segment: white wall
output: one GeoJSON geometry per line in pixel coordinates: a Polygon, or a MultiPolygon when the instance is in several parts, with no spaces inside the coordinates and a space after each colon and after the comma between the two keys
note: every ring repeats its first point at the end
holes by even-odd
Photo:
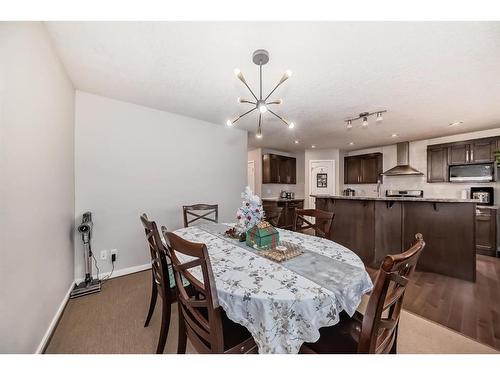
{"type": "Polygon", "coordinates": [[[254,172],[255,182],[254,180],[255,189],[254,193],[260,197],[261,197],[262,179],[262,148],[259,148],[248,151],[248,161],[254,161],[254,172]]]}
{"type": "MultiPolygon", "coordinates": [[[[182,116],[77,91],[76,96],[76,134],[75,157],[76,191],[75,212],[78,221],[85,210],[93,212],[94,224],[93,248],[98,258],[100,250],[119,249],[115,269],[121,269],[151,263],[139,217],[141,213],[146,213],[160,225],[165,225],[172,230],[182,227],[182,205],[200,203],[219,204],[219,222],[234,221],[235,213],[241,202],[240,195],[247,183],[247,132],[229,128],[182,116]]],[[[81,244],[78,240],[75,244],[75,277],[83,278],[83,262],[81,244]]],[[[109,258],[107,262],[99,261],[101,272],[111,270],[109,258]]]]}
{"type": "Polygon", "coordinates": [[[0,353],[32,353],[37,350],[73,281],[74,171],[74,89],[51,46],[45,27],[41,23],[29,22],[24,23],[2,22],[0,26],[0,296],[0,353]]]}
{"type": "MultiPolygon", "coordinates": [[[[424,197],[441,198],[461,198],[461,191],[465,189],[469,190],[471,186],[495,186],[495,200],[500,203],[500,191],[498,182],[487,184],[483,183],[479,184],[469,183],[427,183],[427,146],[429,145],[495,136],[500,136],[500,128],[477,132],[465,133],[457,135],[410,142],[410,165],[423,173],[423,176],[384,176],[383,180],[382,189],[383,194],[388,189],[413,189],[424,190],[424,197]]],[[[385,171],[395,166],[397,162],[396,145],[377,147],[349,152],[349,156],[375,152],[383,152],[383,170],[385,171]]],[[[376,195],[376,185],[372,184],[362,185],[345,185],[345,188],[350,187],[356,190],[357,195],[367,196],[376,195]]]]}

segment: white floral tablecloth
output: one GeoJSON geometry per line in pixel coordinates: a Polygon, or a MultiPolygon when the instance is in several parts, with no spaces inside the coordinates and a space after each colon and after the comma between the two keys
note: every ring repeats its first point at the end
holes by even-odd
{"type": "MultiPolygon", "coordinates": [[[[280,239],[301,245],[305,250],[327,257],[325,264],[334,276],[328,286],[323,286],[302,275],[308,273],[298,273],[286,268],[286,264],[279,264],[258,255],[251,249],[246,249],[233,240],[227,239],[199,227],[193,227],[178,229],[174,232],[187,240],[206,244],[209,253],[216,284],[219,302],[230,319],[246,327],[252,334],[259,348],[259,353],[297,353],[304,342],[316,342],[319,338],[319,328],[334,325],[339,321],[339,313],[344,310],[351,316],[359,304],[363,295],[371,290],[373,286],[370,278],[358,256],[346,248],[332,241],[312,236],[279,229],[280,239]]],[[[193,275],[202,281],[201,270],[192,269],[193,275]]],[[[187,261],[189,257],[185,256],[180,258],[187,261]]]]}

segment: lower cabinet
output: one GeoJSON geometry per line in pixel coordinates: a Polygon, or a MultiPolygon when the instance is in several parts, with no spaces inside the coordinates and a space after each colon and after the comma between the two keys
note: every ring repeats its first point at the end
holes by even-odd
{"type": "Polygon", "coordinates": [[[497,210],[494,209],[478,208],[476,210],[476,250],[477,254],[492,256],[496,256],[497,246],[497,231],[496,227],[497,223],[497,210]]]}

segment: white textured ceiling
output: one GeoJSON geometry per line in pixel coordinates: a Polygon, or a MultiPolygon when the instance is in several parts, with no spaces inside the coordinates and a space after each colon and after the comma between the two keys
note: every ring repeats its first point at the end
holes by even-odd
{"type": "Polygon", "coordinates": [[[295,122],[296,127],[292,132],[269,114],[265,115],[263,126],[264,137],[260,141],[254,137],[257,121],[256,111],[242,120],[237,125],[250,131],[249,147],[262,146],[286,150],[301,149],[315,144],[317,148],[334,147],[353,149],[491,128],[500,126],[500,22],[444,22],[440,23],[418,22],[397,23],[393,22],[290,23],[114,22],[48,22],[47,27],[64,64],[77,89],[225,125],[226,120],[245,110],[245,105],[235,103],[238,96],[250,97],[243,84],[234,77],[233,68],[240,68],[252,88],[257,90],[258,68],[251,61],[252,52],[260,47],[270,51],[270,61],[264,68],[264,92],[270,90],[287,68],[292,69],[294,75],[272,96],[285,101],[276,111],[295,122]],[[376,126],[373,120],[366,131],[356,122],[352,131],[347,131],[343,120],[358,113],[387,108],[383,124],[376,126]],[[453,121],[465,121],[461,127],[447,127],[453,121]],[[398,133],[400,138],[392,139],[391,133],[398,133]],[[301,140],[299,145],[292,143],[295,138],[301,140]]]}

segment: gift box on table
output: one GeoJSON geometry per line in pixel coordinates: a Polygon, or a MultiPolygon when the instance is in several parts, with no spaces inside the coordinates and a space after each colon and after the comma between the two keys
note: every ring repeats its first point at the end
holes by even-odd
{"type": "Polygon", "coordinates": [[[246,244],[251,247],[264,248],[273,248],[279,244],[279,232],[269,223],[264,221],[255,225],[247,231],[246,236],[246,244]]]}

